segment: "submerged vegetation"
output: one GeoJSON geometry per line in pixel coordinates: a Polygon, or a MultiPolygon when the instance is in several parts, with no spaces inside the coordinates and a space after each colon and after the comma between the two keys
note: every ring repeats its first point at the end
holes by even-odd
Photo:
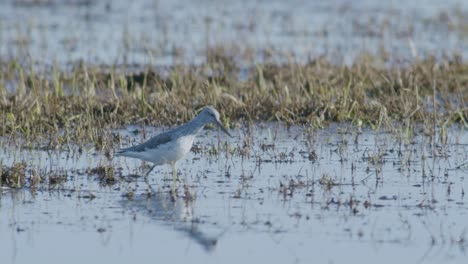
{"type": "Polygon", "coordinates": [[[226,49],[218,48],[208,52],[206,63],[198,66],[177,65],[169,69],[158,70],[148,66],[141,67],[141,71],[129,70],[124,67],[99,67],[80,64],[67,71],[56,68],[47,69],[34,65],[22,65],[17,61],[4,61],[0,63],[0,135],[12,139],[20,136],[29,146],[34,142],[41,142],[41,147],[51,149],[62,148],[72,143],[82,144],[91,142],[99,149],[111,149],[116,139],[110,130],[128,124],[153,125],[170,125],[179,124],[191,118],[201,106],[210,104],[221,110],[227,125],[231,127],[242,121],[279,121],[288,124],[309,124],[315,127],[322,127],[331,122],[350,122],[357,126],[390,127],[396,122],[410,129],[417,123],[424,125],[425,133],[432,135],[436,129],[457,123],[467,126],[468,108],[468,65],[460,58],[455,56],[442,61],[428,59],[405,66],[383,66],[376,57],[363,56],[351,66],[335,65],[324,59],[317,59],[304,64],[289,62],[278,64],[260,64],[244,69],[226,49]]]}

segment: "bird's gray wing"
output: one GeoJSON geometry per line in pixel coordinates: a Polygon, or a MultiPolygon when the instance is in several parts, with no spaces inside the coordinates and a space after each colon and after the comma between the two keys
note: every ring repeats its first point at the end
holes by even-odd
{"type": "Polygon", "coordinates": [[[141,152],[150,149],[156,148],[160,145],[164,144],[170,141],[171,140],[171,136],[169,133],[165,132],[156,136],[141,144],[127,148],[122,149],[117,152],[117,154],[121,154],[127,152],[141,152]]]}

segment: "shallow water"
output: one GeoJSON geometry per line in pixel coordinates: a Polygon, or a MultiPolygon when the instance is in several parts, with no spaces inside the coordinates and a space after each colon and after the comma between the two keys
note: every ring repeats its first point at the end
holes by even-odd
{"type": "MultiPolygon", "coordinates": [[[[223,46],[228,48],[234,45],[234,50],[247,50],[245,57],[252,57],[256,62],[269,61],[270,52],[273,61],[277,61],[279,54],[284,53],[280,58],[292,58],[300,62],[320,56],[325,56],[340,63],[350,63],[360,54],[365,52],[389,58],[390,63],[403,63],[431,55],[439,57],[456,53],[468,57],[468,1],[458,0],[399,0],[387,1],[365,0],[354,1],[344,0],[322,1],[261,1],[211,1],[207,0],[189,1],[180,0],[172,1],[141,0],[137,1],[74,0],[56,1],[11,0],[0,2],[0,57],[37,62],[41,65],[64,65],[82,60],[89,64],[128,64],[168,66],[180,63],[194,65],[205,61],[207,47],[223,46]]],[[[243,65],[243,56],[235,56],[243,65]]]]}
{"type": "MultiPolygon", "coordinates": [[[[342,263],[356,262],[365,263],[463,263],[466,259],[466,235],[468,208],[464,194],[466,187],[465,177],[468,171],[468,134],[465,129],[453,128],[449,131],[447,144],[432,146],[428,137],[415,136],[410,139],[390,133],[367,131],[359,132],[344,125],[333,126],[329,129],[307,132],[305,128],[269,124],[234,130],[235,138],[229,139],[210,130],[203,131],[193,151],[178,164],[180,181],[173,186],[169,166],[157,167],[150,177],[149,185],[134,174],[141,174],[141,161],[120,157],[110,162],[104,155],[92,151],[50,152],[33,150],[19,151],[13,147],[3,148],[1,162],[5,167],[16,161],[26,161],[29,169],[45,174],[65,172],[68,178],[64,183],[51,186],[44,185],[35,190],[27,189],[13,190],[3,187],[0,199],[0,258],[11,263],[30,263],[34,261],[56,263],[110,262],[115,263],[162,261],[174,263],[236,263],[242,262],[303,263],[317,262],[342,263]],[[115,166],[118,181],[110,185],[99,181],[90,169],[109,165],[115,166]]],[[[134,144],[143,135],[130,133],[135,127],[115,132],[124,134],[124,143],[134,144]]],[[[147,135],[158,133],[158,129],[146,128],[147,135]]]]}

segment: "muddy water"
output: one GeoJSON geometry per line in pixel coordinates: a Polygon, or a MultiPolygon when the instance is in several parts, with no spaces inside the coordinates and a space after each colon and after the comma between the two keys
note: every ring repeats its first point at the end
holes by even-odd
{"type": "MultiPolygon", "coordinates": [[[[30,189],[13,190],[3,187],[0,199],[0,258],[7,263],[29,263],[33,262],[64,263],[104,262],[117,263],[139,262],[204,263],[308,263],[312,262],[347,263],[351,260],[362,263],[462,263],[466,260],[468,207],[464,193],[468,187],[465,178],[468,172],[468,132],[457,127],[449,130],[447,144],[430,145],[432,139],[417,135],[410,138],[389,133],[349,129],[342,125],[323,130],[308,131],[300,127],[286,128],[280,125],[270,124],[234,131],[235,139],[229,139],[210,130],[204,130],[191,154],[179,163],[179,182],[173,186],[169,166],[154,169],[147,184],[140,176],[142,163],[130,158],[117,158],[112,161],[93,151],[50,152],[33,150],[19,151],[12,146],[2,149],[2,165],[7,166],[15,162],[26,160],[29,170],[36,170],[42,175],[66,174],[67,180],[62,183],[30,189]],[[91,169],[110,165],[115,168],[116,182],[101,182],[91,169]]],[[[141,134],[135,135],[133,127],[115,132],[124,135],[124,145],[142,140],[141,134]]],[[[148,135],[161,131],[157,129],[147,129],[148,135]]]]}
{"type": "Polygon", "coordinates": [[[286,57],[301,61],[322,56],[341,62],[350,63],[363,51],[385,57],[392,63],[404,63],[415,58],[423,58],[429,55],[442,56],[455,53],[467,56],[468,1],[454,0],[372,1],[368,0],[352,1],[345,0],[323,1],[252,1],[248,0],[234,1],[186,1],[182,0],[170,1],[143,0],[139,1],[74,0],[54,1],[9,0],[0,2],[0,57],[5,58],[12,57],[16,59],[37,62],[41,65],[64,65],[82,60],[90,64],[147,64],[166,66],[178,63],[195,64],[205,61],[207,47],[222,46],[248,51],[246,56],[258,61],[273,60],[286,57]]]}

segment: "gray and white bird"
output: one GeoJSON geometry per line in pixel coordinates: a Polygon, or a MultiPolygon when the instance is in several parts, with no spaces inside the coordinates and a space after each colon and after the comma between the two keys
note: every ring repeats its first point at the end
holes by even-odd
{"type": "Polygon", "coordinates": [[[215,124],[224,132],[229,136],[232,137],[226,128],[221,124],[219,112],[212,106],[206,106],[201,110],[199,114],[190,121],[178,127],[160,134],[152,138],[141,144],[127,148],[122,149],[115,153],[114,156],[121,156],[135,158],[153,163],[153,165],[145,175],[146,178],[156,165],[170,164],[172,166],[173,174],[173,178],[175,181],[177,175],[176,166],[176,162],[184,157],[190,150],[196,136],[206,125],[211,123],[215,124]]]}

